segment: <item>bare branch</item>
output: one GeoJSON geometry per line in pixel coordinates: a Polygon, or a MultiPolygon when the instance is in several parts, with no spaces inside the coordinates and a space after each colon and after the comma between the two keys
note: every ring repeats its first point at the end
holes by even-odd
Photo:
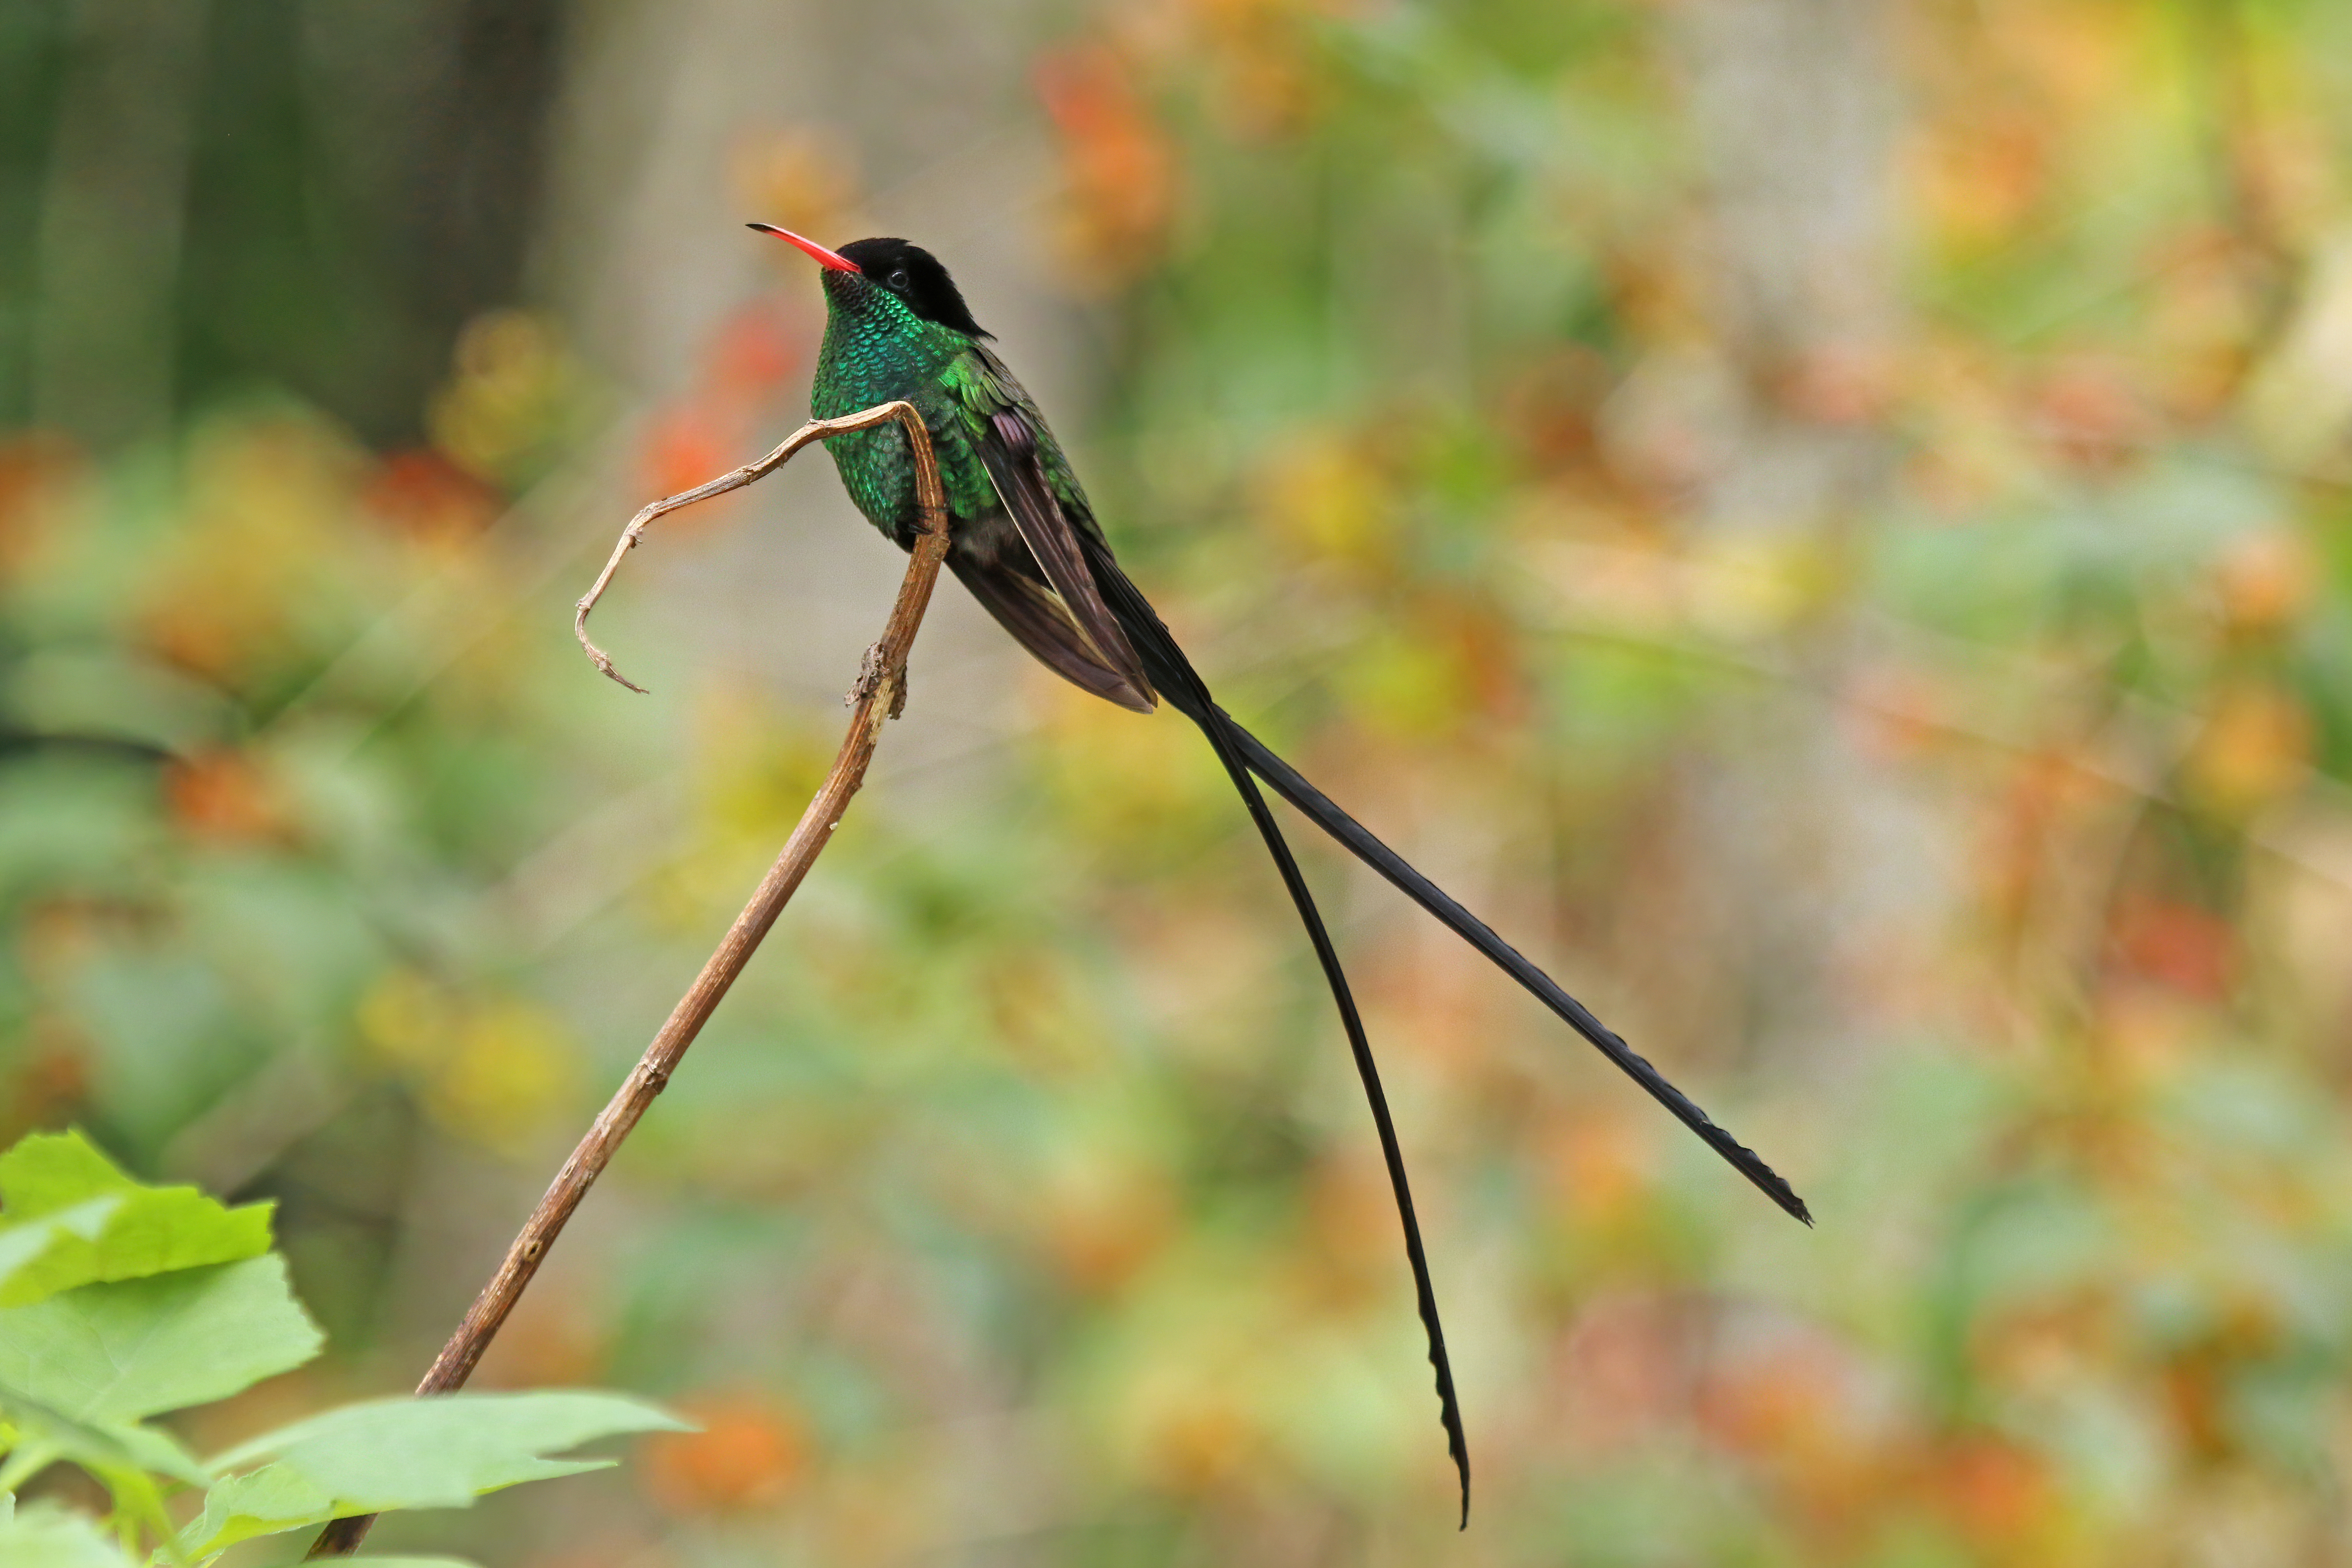
{"type": "MultiPolygon", "coordinates": [[[[901,400],[830,420],[811,420],[762,458],[688,490],[647,505],[625,527],[593,586],[575,605],[574,634],[590,659],[606,676],[641,695],[646,690],[617,672],[609,656],[587,637],[586,618],[605,592],[627,552],[636,546],[646,529],[661,516],[752,484],[784,464],[809,443],[829,436],[869,428],[897,419],[907,427],[919,453],[919,471],[929,458],[929,435],[913,405],[901,400]]],[[[936,484],[936,465],[929,470],[936,484]]]]}
{"type": "MultiPolygon", "coordinates": [[[[855,709],[835,762],[771,869],[639,1061],[563,1164],[489,1280],[415,1390],[420,1396],[453,1392],[465,1384],[579,1204],[672,1075],[681,1059],[832,837],[877,750],[881,726],[904,706],[907,658],[926,611],[949,542],[944,498],[928,431],[914,406],[901,400],[835,420],[812,421],[761,461],[646,509],[632,521],[590,593],[578,602],[574,630],[599,669],[627,685],[585,635],[584,619],[646,525],[666,512],[752,482],[780,466],[814,438],[899,420],[910,435],[923,528],[881,637],[868,651],[851,696],[855,709]]],[[[337,1520],[324,1529],[307,1555],[311,1559],[347,1556],[361,1545],[374,1515],[337,1520]]]]}

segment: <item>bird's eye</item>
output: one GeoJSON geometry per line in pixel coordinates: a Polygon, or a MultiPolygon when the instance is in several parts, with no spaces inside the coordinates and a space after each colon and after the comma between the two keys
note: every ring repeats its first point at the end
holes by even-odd
{"type": "Polygon", "coordinates": [[[907,270],[900,268],[891,272],[887,280],[888,285],[894,289],[904,289],[910,284],[910,277],[907,270]]]}

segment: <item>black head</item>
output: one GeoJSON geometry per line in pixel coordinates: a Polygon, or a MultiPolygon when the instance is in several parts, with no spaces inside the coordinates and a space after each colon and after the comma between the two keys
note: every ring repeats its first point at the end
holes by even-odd
{"type": "Polygon", "coordinates": [[[841,247],[838,255],[854,263],[865,278],[898,297],[917,316],[976,338],[991,337],[975,321],[947,268],[928,250],[894,237],[862,239],[841,247]]]}

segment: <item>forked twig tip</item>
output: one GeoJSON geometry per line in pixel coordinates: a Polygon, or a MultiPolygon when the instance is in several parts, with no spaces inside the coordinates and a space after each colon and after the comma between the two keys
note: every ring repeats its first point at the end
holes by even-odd
{"type": "Polygon", "coordinates": [[[583,605],[575,620],[575,636],[585,655],[595,668],[614,681],[639,694],[649,694],[646,689],[620,674],[608,655],[587,637],[584,627],[586,609],[583,605]]]}

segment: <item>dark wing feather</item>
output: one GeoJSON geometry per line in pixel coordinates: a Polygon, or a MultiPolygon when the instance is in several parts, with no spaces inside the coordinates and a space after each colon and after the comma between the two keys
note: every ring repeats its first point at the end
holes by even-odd
{"type": "MultiPolygon", "coordinates": [[[[976,442],[983,463],[1006,510],[1050,586],[1069,614],[1070,622],[1103,666],[1149,702],[1153,689],[1122,629],[1103,601],[1077,535],[1040,466],[1037,440],[1024,412],[1015,405],[994,410],[982,420],[976,442]]],[[[1061,661],[1048,658],[1047,662],[1061,670],[1061,661]]]]}
{"type": "Polygon", "coordinates": [[[950,554],[948,563],[972,595],[1024,647],[1057,674],[1087,691],[1135,711],[1150,713],[1155,706],[1149,686],[1139,689],[1099,660],[1089,641],[1077,628],[1064,604],[1043,582],[1001,564],[950,554]]]}

